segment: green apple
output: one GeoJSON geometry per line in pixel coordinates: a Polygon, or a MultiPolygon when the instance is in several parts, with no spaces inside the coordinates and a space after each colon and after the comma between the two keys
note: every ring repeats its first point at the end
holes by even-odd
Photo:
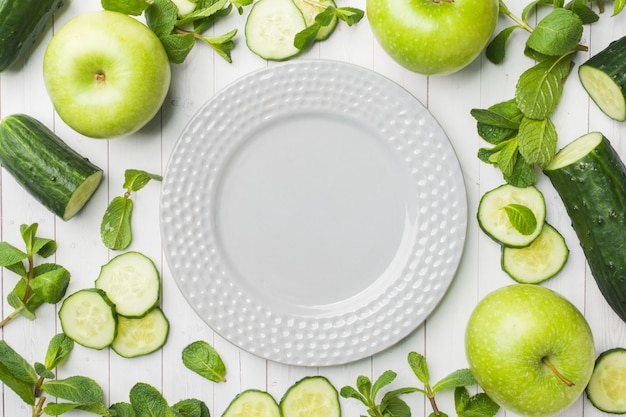
{"type": "Polygon", "coordinates": [[[161,107],[169,88],[171,72],[169,61],[165,50],[157,36],[143,23],[122,13],[100,10],[79,15],[69,21],[54,35],[45,52],[43,69],[45,85],[57,113],[71,128],[84,135],[95,138],[110,138],[128,135],[137,131],[153,118],[161,107]]]}
{"type": "Polygon", "coordinates": [[[465,335],[465,349],[470,368],[482,389],[499,405],[517,414],[527,416],[551,416],[567,408],[582,394],[592,374],[596,355],[592,333],[586,320],[577,308],[560,294],[541,286],[529,284],[514,284],[494,291],[480,301],[470,316],[465,335]]]}
{"type": "Polygon", "coordinates": [[[495,29],[498,17],[498,0],[367,0],[366,5],[367,18],[376,38],[386,52],[401,65],[412,71],[427,75],[441,75],[456,72],[471,63],[486,46],[495,29]]]}

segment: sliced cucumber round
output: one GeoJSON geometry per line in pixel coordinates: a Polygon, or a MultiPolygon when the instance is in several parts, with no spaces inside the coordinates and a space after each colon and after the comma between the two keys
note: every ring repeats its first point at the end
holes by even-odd
{"type": "Polygon", "coordinates": [[[283,417],[306,417],[310,416],[321,417],[341,417],[341,411],[337,389],[324,377],[320,376],[312,376],[301,379],[289,388],[281,400],[280,405],[280,409],[283,417]]]}
{"type": "Polygon", "coordinates": [[[92,288],[77,291],[64,300],[58,314],[63,331],[66,335],[77,343],[87,347],[99,350],[109,346],[113,343],[117,333],[117,316],[114,305],[107,297],[103,290],[92,288]]]}
{"type": "Polygon", "coordinates": [[[252,7],[246,20],[245,29],[246,44],[252,52],[267,60],[283,61],[296,55],[301,51],[294,46],[295,35],[306,28],[306,23],[302,13],[293,0],[258,0],[252,7]]]}
{"type": "Polygon", "coordinates": [[[557,274],[563,267],[568,259],[569,251],[564,238],[554,227],[546,223],[538,237],[528,246],[521,248],[502,247],[502,269],[517,282],[529,284],[537,284],[547,280],[557,274]]]}
{"type": "MultiPolygon", "coordinates": [[[[302,13],[307,27],[314,24],[316,16],[330,6],[336,7],[336,4],[334,0],[293,0],[302,13]]],[[[323,26],[319,29],[315,39],[319,41],[327,39],[336,28],[338,20],[335,15],[328,26],[323,26]]]]}
{"type": "Polygon", "coordinates": [[[269,393],[254,389],[249,389],[238,394],[231,402],[221,417],[281,417],[280,410],[276,401],[269,393]]]}
{"type": "Polygon", "coordinates": [[[119,255],[115,257],[102,267],[99,275],[95,282],[95,287],[103,290],[115,305],[118,314],[127,317],[141,317],[153,309],[157,304],[160,297],[160,275],[152,260],[140,253],[131,251],[119,255]]]}
{"type": "Polygon", "coordinates": [[[597,358],[592,376],[586,388],[586,394],[593,405],[598,409],[604,412],[615,414],[626,414],[626,348],[614,348],[601,353],[597,358]]]}
{"type": "Polygon", "coordinates": [[[169,331],[169,322],[160,308],[156,307],[142,317],[138,318],[129,318],[118,315],[118,322],[117,335],[110,347],[119,355],[128,358],[149,354],[157,350],[163,346],[167,339],[169,331]]]}
{"type": "Polygon", "coordinates": [[[543,195],[536,187],[532,186],[522,188],[513,186],[509,184],[504,184],[484,194],[480,201],[477,214],[479,225],[485,233],[501,245],[511,247],[524,247],[530,245],[540,234],[545,222],[546,212],[546,207],[543,195]],[[531,210],[537,223],[531,233],[521,233],[511,222],[505,208],[513,205],[523,206],[531,210]]]}

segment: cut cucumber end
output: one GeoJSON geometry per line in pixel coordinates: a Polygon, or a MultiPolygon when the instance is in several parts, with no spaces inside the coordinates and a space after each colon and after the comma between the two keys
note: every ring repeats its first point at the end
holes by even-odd
{"type": "Polygon", "coordinates": [[[597,358],[593,373],[586,389],[586,393],[592,404],[598,409],[604,412],[616,414],[626,414],[626,349],[622,348],[614,348],[604,352],[597,358]]]}
{"type": "Polygon", "coordinates": [[[157,304],[160,297],[160,275],[152,260],[138,252],[131,251],[116,256],[103,266],[98,277],[95,282],[95,287],[104,291],[109,299],[115,304],[117,313],[122,316],[133,318],[142,317],[153,309],[157,304]]]}
{"type": "Polygon", "coordinates": [[[246,20],[245,29],[246,44],[251,51],[262,58],[268,60],[282,61],[290,58],[302,52],[293,45],[296,34],[305,29],[306,25],[303,14],[292,0],[258,0],[253,6],[246,20]]]}
{"type": "Polygon", "coordinates": [[[63,331],[67,336],[79,344],[89,348],[100,350],[111,345],[117,334],[117,316],[114,306],[103,291],[96,289],[85,289],[78,291],[66,298],[63,302],[58,314],[63,331]]]}
{"type": "Polygon", "coordinates": [[[242,392],[233,399],[221,417],[281,417],[280,410],[276,401],[269,393],[254,389],[250,389],[242,392]]]}
{"type": "Polygon", "coordinates": [[[620,86],[605,72],[595,67],[583,64],[579,68],[578,72],[579,78],[583,87],[602,112],[612,119],[619,121],[626,121],[626,100],[620,86]]]}
{"type": "Polygon", "coordinates": [[[337,389],[324,377],[320,376],[314,376],[301,379],[289,388],[281,400],[280,405],[280,409],[283,417],[304,417],[308,416],[325,417],[341,417],[341,412],[337,389]]]}
{"type": "Polygon", "coordinates": [[[515,248],[503,247],[502,252],[502,269],[517,282],[528,284],[537,284],[545,281],[554,276],[563,269],[569,255],[569,250],[563,237],[554,227],[546,223],[538,237],[528,246],[523,248],[515,248]]]}
{"type": "Polygon", "coordinates": [[[65,222],[73,217],[81,210],[97,189],[101,182],[103,175],[103,171],[95,171],[92,175],[88,176],[82,184],[78,186],[68,201],[65,211],[62,217],[65,222]]]}
{"type": "Polygon", "coordinates": [[[504,184],[484,194],[480,201],[477,216],[480,228],[490,237],[503,246],[519,248],[529,246],[539,235],[544,225],[546,213],[545,201],[541,192],[534,186],[522,188],[513,186],[509,184],[504,184]],[[536,226],[532,233],[523,234],[516,229],[508,218],[505,207],[512,204],[516,204],[524,206],[531,210],[535,217],[536,226]]]}
{"type": "Polygon", "coordinates": [[[561,149],[554,157],[550,163],[545,167],[545,171],[557,170],[576,162],[596,148],[603,141],[603,135],[598,132],[592,132],[581,136],[561,149]]]}
{"type": "Polygon", "coordinates": [[[116,337],[110,347],[119,355],[123,357],[130,358],[149,354],[161,348],[166,342],[169,332],[169,322],[161,309],[155,308],[141,318],[129,318],[118,316],[118,328],[116,337]]]}

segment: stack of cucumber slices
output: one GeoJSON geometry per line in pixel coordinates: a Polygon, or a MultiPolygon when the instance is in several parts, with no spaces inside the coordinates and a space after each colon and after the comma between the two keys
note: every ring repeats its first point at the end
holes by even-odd
{"type": "Polygon", "coordinates": [[[538,284],[556,275],[563,267],[569,255],[569,250],[563,237],[555,228],[546,222],[546,209],[544,197],[536,187],[532,186],[522,188],[504,184],[484,194],[480,201],[477,215],[479,224],[482,230],[502,246],[501,263],[502,269],[517,282],[531,284],[538,284]]]}
{"type": "Polygon", "coordinates": [[[128,358],[152,353],[164,345],[169,332],[169,323],[163,312],[158,306],[161,288],[159,272],[151,259],[138,252],[127,252],[115,257],[102,267],[99,275],[95,282],[95,287],[79,290],[65,299],[59,311],[59,318],[64,333],[78,343],[87,347],[100,350],[110,346],[119,355],[128,358]]]}

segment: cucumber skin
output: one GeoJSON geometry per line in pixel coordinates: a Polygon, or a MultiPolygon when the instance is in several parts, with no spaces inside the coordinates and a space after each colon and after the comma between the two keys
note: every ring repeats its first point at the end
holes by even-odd
{"type": "Polygon", "coordinates": [[[626,77],[624,76],[626,73],[626,36],[623,37],[612,42],[603,50],[591,57],[579,67],[587,66],[595,68],[601,71],[610,77],[620,89],[624,97],[626,97],[626,77]]]}
{"type": "Polygon", "coordinates": [[[602,141],[590,152],[572,164],[553,170],[544,170],[563,202],[584,253],[593,276],[604,298],[619,317],[626,322],[626,261],[624,254],[626,247],[626,168],[607,138],[603,136],[602,141]]]}
{"type": "Polygon", "coordinates": [[[102,170],[72,149],[55,134],[40,122],[30,116],[22,114],[14,114],[3,119],[0,123],[0,163],[16,180],[23,187],[34,197],[52,212],[64,219],[65,210],[74,190],[89,176],[102,170]]]}
{"type": "Polygon", "coordinates": [[[63,5],[63,0],[0,0],[0,21],[2,24],[0,27],[0,73],[15,63],[21,56],[25,54],[43,31],[55,12],[63,5]]]}

